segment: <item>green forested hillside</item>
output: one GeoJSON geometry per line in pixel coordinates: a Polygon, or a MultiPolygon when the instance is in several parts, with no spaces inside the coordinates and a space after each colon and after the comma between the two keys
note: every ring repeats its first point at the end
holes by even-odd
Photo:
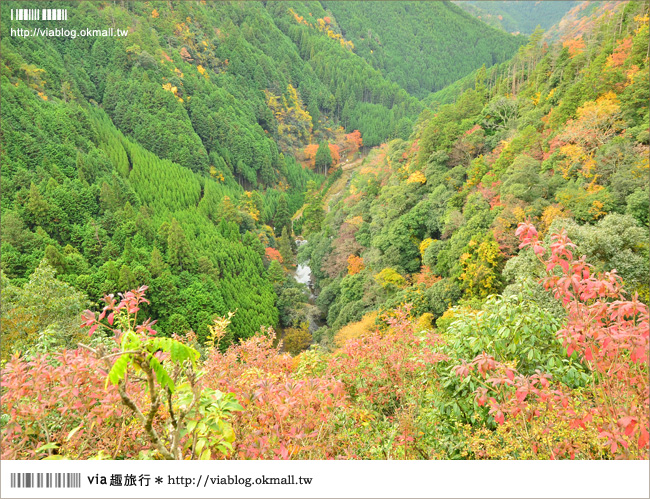
{"type": "MultiPolygon", "coordinates": [[[[324,178],[296,163],[292,155],[312,141],[331,140],[337,127],[360,130],[368,147],[378,144],[409,126],[422,107],[417,100],[352,52],[347,42],[309,16],[325,17],[320,4],[243,2],[145,3],[83,2],[69,11],[68,27],[105,25],[129,30],[128,37],[2,37],[2,95],[3,275],[19,286],[46,260],[57,270],[57,276],[96,302],[104,295],[147,283],[153,292],[175,297],[157,301],[150,311],[159,324],[193,329],[204,337],[214,314],[238,309],[232,325],[236,336],[252,335],[262,324],[278,325],[277,297],[264,266],[270,262],[264,248],[277,252],[281,234],[293,214],[302,204],[309,179],[320,185],[324,178]]],[[[8,11],[17,5],[3,2],[2,31],[31,24],[12,21],[8,11]]],[[[59,4],[37,3],[33,7],[54,7],[59,4]]]]}
{"type": "MultiPolygon", "coordinates": [[[[24,4],[4,1],[0,6],[0,74],[1,254],[0,431],[2,459],[495,459],[647,459],[650,448],[649,396],[650,206],[649,195],[649,14],[647,2],[606,2],[592,8],[580,3],[554,30],[559,40],[552,44],[539,28],[525,40],[490,28],[450,3],[214,2],[35,2],[29,7],[69,9],[64,28],[113,27],[129,33],[123,36],[5,36],[11,29],[35,27],[34,21],[12,20],[8,11],[24,4]]],[[[610,474],[613,485],[636,480],[625,474],[610,474]]],[[[555,12],[546,3],[535,12],[555,12]]]]}
{"type": "Polygon", "coordinates": [[[378,145],[388,137],[396,133],[401,119],[412,119],[421,109],[420,103],[397,84],[392,82],[354,53],[352,44],[340,34],[334,20],[329,18],[319,2],[281,2],[267,2],[266,8],[280,29],[294,44],[305,63],[328,89],[329,93],[319,103],[320,108],[348,130],[359,129],[364,137],[364,144],[368,146],[378,145]]]}
{"type": "Polygon", "coordinates": [[[321,292],[318,301],[328,325],[321,332],[328,341],[345,325],[359,321],[369,312],[389,309],[401,303],[413,303],[417,315],[431,314],[434,319],[443,315],[449,306],[460,302],[479,309],[486,296],[521,286],[520,280],[535,277],[535,265],[519,256],[514,230],[519,222],[531,220],[546,233],[565,226],[581,251],[603,268],[617,268],[629,288],[648,301],[648,160],[648,97],[646,4],[630,3],[594,23],[586,36],[548,46],[538,32],[510,63],[477,72],[458,89],[456,101],[422,113],[410,141],[394,140],[371,155],[326,217],[321,233],[309,235],[309,244],[301,250],[310,263],[321,292]],[[624,19],[620,32],[611,28],[624,19]]]}
{"type": "Polygon", "coordinates": [[[566,13],[582,2],[576,1],[485,1],[463,0],[454,2],[457,6],[489,25],[503,30],[509,33],[522,33],[530,36],[538,25],[546,31],[555,24],[559,22],[566,13]]]}
{"type": "Polygon", "coordinates": [[[421,98],[452,83],[484,64],[488,66],[508,60],[520,45],[526,42],[524,37],[516,38],[488,28],[449,2],[392,2],[372,1],[364,2],[326,1],[322,4],[337,20],[344,37],[354,42],[354,51],[411,94],[421,98]]]}

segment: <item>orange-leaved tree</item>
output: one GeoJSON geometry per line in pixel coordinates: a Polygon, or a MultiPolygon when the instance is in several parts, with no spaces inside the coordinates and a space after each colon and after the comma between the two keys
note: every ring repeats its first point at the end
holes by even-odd
{"type": "Polygon", "coordinates": [[[355,130],[350,133],[345,135],[345,138],[347,149],[348,154],[351,155],[357,152],[363,145],[363,141],[359,130],[355,130]]]}

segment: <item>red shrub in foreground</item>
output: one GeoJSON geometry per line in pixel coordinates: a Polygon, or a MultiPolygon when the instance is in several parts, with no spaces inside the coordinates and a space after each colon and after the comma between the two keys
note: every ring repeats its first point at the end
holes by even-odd
{"type": "Polygon", "coordinates": [[[112,385],[105,387],[106,373],[101,371],[100,362],[87,350],[78,349],[51,355],[40,355],[28,360],[15,356],[4,366],[2,380],[2,402],[3,412],[9,414],[9,420],[2,430],[2,459],[38,459],[54,452],[69,453],[71,457],[88,458],[103,450],[113,457],[117,455],[137,458],[138,452],[145,444],[139,429],[130,424],[131,416],[122,404],[116,388],[112,385]],[[48,446],[41,452],[36,451],[43,446],[48,446]],[[61,447],[55,451],[55,444],[61,447]]]}
{"type": "MultiPolygon", "coordinates": [[[[405,402],[411,402],[424,369],[441,358],[434,350],[439,338],[431,334],[415,334],[406,310],[398,310],[384,333],[376,332],[361,340],[349,342],[341,353],[333,358],[317,352],[307,352],[294,359],[274,346],[274,333],[270,330],[231,347],[221,354],[217,348],[209,348],[198,383],[198,390],[218,389],[224,392],[232,392],[244,409],[231,417],[234,436],[232,457],[248,459],[326,459],[366,455],[353,446],[364,446],[369,414],[375,410],[393,415],[401,430],[393,445],[406,446],[412,439],[412,415],[399,409],[405,402]]],[[[90,458],[102,453],[106,457],[137,458],[144,449],[151,458],[157,455],[148,435],[130,409],[126,408],[115,385],[106,383],[106,358],[115,361],[121,353],[103,354],[102,364],[89,348],[24,359],[15,356],[3,371],[3,404],[10,420],[2,430],[4,458],[38,458],[54,451],[69,458],[90,458]]],[[[124,377],[120,385],[135,404],[144,407],[152,399],[136,375],[124,377]]],[[[170,416],[166,406],[160,406],[152,424],[160,436],[165,436],[170,416]]],[[[84,319],[86,326],[93,328],[100,322],[88,312],[84,319]]],[[[111,302],[100,317],[105,318],[117,305],[111,302]]],[[[129,329],[141,329],[133,322],[129,329]]],[[[213,458],[224,454],[213,453],[213,458]]]]}
{"type": "MultiPolygon", "coordinates": [[[[563,304],[567,314],[567,325],[556,333],[571,356],[575,352],[592,371],[593,383],[584,394],[552,383],[549,375],[539,372],[531,377],[521,376],[485,353],[472,361],[456,367],[456,373],[462,377],[475,368],[485,378],[484,386],[476,390],[477,402],[481,405],[489,404],[495,421],[500,424],[517,422],[522,440],[530,439],[529,445],[535,450],[540,444],[526,429],[536,418],[568,424],[569,428],[595,429],[605,448],[618,459],[648,459],[649,426],[648,409],[650,394],[648,382],[648,354],[649,336],[648,307],[635,296],[629,301],[625,298],[620,277],[614,271],[594,276],[584,257],[574,261],[571,249],[575,247],[565,232],[553,235],[549,258],[543,258],[547,251],[538,238],[537,232],[531,224],[521,223],[516,231],[523,247],[530,246],[546,267],[549,276],[543,282],[563,304]],[[555,273],[559,267],[560,275],[555,273]]],[[[553,435],[553,424],[545,429],[544,445],[548,445],[551,458],[574,457],[581,452],[581,444],[569,435],[553,435]]]]}
{"type": "Polygon", "coordinates": [[[264,335],[258,335],[230,348],[223,354],[214,350],[204,364],[206,374],[202,380],[204,384],[234,393],[244,409],[235,419],[233,423],[237,437],[234,447],[236,457],[247,459],[287,459],[291,458],[322,459],[334,457],[333,415],[338,410],[347,407],[347,398],[342,384],[330,375],[299,378],[294,371],[294,359],[287,354],[281,354],[278,347],[273,347],[274,335],[271,330],[264,335]]]}
{"type": "Polygon", "coordinates": [[[389,327],[386,332],[377,332],[355,339],[349,340],[339,352],[331,358],[328,367],[330,372],[345,383],[348,390],[353,396],[366,402],[386,413],[391,413],[395,407],[413,395],[413,384],[420,373],[430,365],[446,359],[444,355],[434,350],[442,342],[439,336],[431,332],[421,335],[417,335],[409,317],[410,305],[396,310],[394,316],[387,319],[389,327]]]}

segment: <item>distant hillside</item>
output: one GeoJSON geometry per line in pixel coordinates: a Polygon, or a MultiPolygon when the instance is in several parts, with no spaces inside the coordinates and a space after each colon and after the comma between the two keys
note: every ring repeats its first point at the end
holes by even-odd
{"type": "Polygon", "coordinates": [[[491,26],[510,33],[531,34],[538,25],[546,30],[561,20],[568,11],[582,2],[574,1],[483,1],[463,0],[452,2],[461,8],[482,21],[491,26]]]}
{"type": "Polygon", "coordinates": [[[354,51],[378,69],[388,78],[407,90],[412,95],[421,98],[454,82],[484,64],[488,66],[508,60],[526,40],[522,37],[509,36],[487,26],[449,2],[388,2],[378,1],[356,2],[322,1],[323,6],[332,13],[344,37],[354,43],[354,51]]]}
{"type": "MultiPolygon", "coordinates": [[[[625,1],[590,2],[591,1],[575,2],[462,2],[462,4],[513,4],[530,5],[532,9],[542,9],[542,4],[572,4],[573,6],[559,21],[542,34],[537,33],[534,37],[541,36],[548,44],[560,40],[570,51],[572,46],[584,44],[583,36],[593,36],[595,24],[599,23],[607,29],[614,31],[619,31],[623,28],[624,11],[629,2],[625,1]]],[[[476,79],[481,71],[480,68],[447,86],[441,90],[431,94],[421,101],[428,107],[435,111],[439,106],[452,103],[467,89],[474,88],[476,79]]],[[[487,69],[485,76],[488,81],[493,81],[498,77],[507,76],[509,69],[508,63],[503,63],[487,69]]]]}
{"type": "Polygon", "coordinates": [[[589,32],[593,27],[595,23],[604,19],[609,23],[615,22],[617,31],[621,29],[623,18],[623,8],[630,2],[624,1],[612,1],[593,1],[573,2],[575,5],[563,16],[561,20],[552,26],[545,35],[546,39],[560,40],[564,41],[577,38],[589,32]],[[615,20],[612,19],[616,16],[615,20]]]}

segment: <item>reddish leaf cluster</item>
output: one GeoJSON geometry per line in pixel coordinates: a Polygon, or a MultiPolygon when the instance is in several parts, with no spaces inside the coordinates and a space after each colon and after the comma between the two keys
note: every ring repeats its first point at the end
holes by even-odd
{"type": "Polygon", "coordinates": [[[349,263],[348,259],[351,254],[358,254],[362,248],[354,236],[360,227],[346,220],[341,226],[338,236],[332,243],[333,250],[322,265],[322,270],[328,274],[332,278],[342,275],[348,270],[349,263]]]}
{"type": "Polygon", "coordinates": [[[477,189],[478,191],[489,204],[491,209],[500,206],[504,206],[500,199],[499,191],[501,183],[501,181],[493,181],[489,187],[482,182],[478,184],[477,189]]]}
{"type": "Polygon", "coordinates": [[[68,453],[73,457],[88,459],[102,449],[113,456],[117,454],[137,459],[139,450],[146,445],[138,428],[130,425],[131,416],[122,404],[116,388],[112,384],[105,388],[105,374],[101,370],[100,361],[87,350],[63,351],[55,355],[40,355],[28,360],[15,356],[4,366],[2,380],[3,389],[2,400],[3,412],[9,414],[9,421],[2,429],[2,459],[36,459],[43,456],[35,451],[44,444],[55,443],[61,446],[57,452],[68,453]],[[58,425],[52,425],[52,421],[58,421],[58,425]],[[72,433],[76,426],[80,428],[72,433]]]}
{"type": "Polygon", "coordinates": [[[429,266],[423,265],[419,273],[414,275],[414,284],[421,284],[428,288],[437,282],[441,280],[441,277],[435,275],[429,266]]]}
{"type": "Polygon", "coordinates": [[[567,48],[570,56],[572,58],[579,54],[583,52],[585,48],[585,43],[581,35],[578,37],[573,39],[567,40],[563,42],[563,47],[567,48]]]}
{"type": "Polygon", "coordinates": [[[315,159],[316,153],[318,149],[319,145],[317,144],[310,144],[305,147],[305,148],[304,152],[305,156],[308,160],[312,160],[315,159]]]}
{"type": "MultiPolygon", "coordinates": [[[[550,375],[539,372],[529,377],[517,375],[515,370],[484,353],[469,363],[464,363],[456,367],[456,374],[464,378],[474,368],[485,377],[485,384],[475,392],[477,403],[490,405],[490,413],[499,425],[524,413],[523,425],[537,418],[568,423],[571,428],[594,428],[611,454],[619,458],[648,459],[649,423],[647,408],[650,400],[648,377],[649,316],[648,307],[635,296],[630,300],[625,298],[620,277],[613,271],[595,275],[583,257],[575,261],[572,251],[575,246],[564,231],[553,235],[549,256],[545,258],[547,251],[539,239],[536,228],[531,223],[521,223],[517,230],[522,248],[529,246],[545,265],[548,275],[544,283],[564,305],[567,315],[567,325],[557,332],[569,355],[576,354],[591,369],[594,380],[589,392],[584,396],[559,384],[551,384],[550,375]]],[[[558,439],[550,454],[555,458],[566,457],[574,458],[579,445],[570,438],[558,439]]],[[[539,442],[530,442],[533,447],[539,442]]],[[[545,431],[552,432],[552,426],[545,431]]]]}
{"type": "Polygon", "coordinates": [[[629,56],[632,48],[633,42],[633,38],[629,36],[619,41],[617,46],[607,60],[607,64],[613,67],[619,67],[623,65],[629,56]]]}
{"type": "Polygon", "coordinates": [[[332,166],[335,166],[339,164],[340,160],[340,150],[338,145],[334,144],[329,144],[328,142],[328,145],[332,159],[332,166]]]}
{"type": "Polygon", "coordinates": [[[465,136],[470,135],[475,132],[479,130],[482,130],[482,127],[479,125],[477,124],[465,132],[464,133],[463,135],[465,136]]]}
{"type": "Polygon", "coordinates": [[[332,416],[335,411],[346,407],[346,397],[342,384],[329,375],[298,378],[295,373],[293,359],[287,354],[280,353],[279,347],[274,347],[274,334],[256,336],[230,348],[223,354],[216,351],[206,360],[204,383],[222,390],[235,393],[244,410],[238,415],[233,424],[237,437],[234,448],[238,458],[248,459],[331,458],[334,451],[331,447],[336,439],[333,433],[332,416]]]}
{"type": "Polygon", "coordinates": [[[357,152],[363,144],[363,141],[359,130],[355,130],[349,134],[346,134],[345,137],[347,149],[348,154],[353,154],[357,152]]]}
{"type": "Polygon", "coordinates": [[[385,411],[401,403],[412,395],[413,382],[421,372],[431,365],[447,358],[435,349],[441,342],[441,338],[432,332],[427,332],[425,336],[417,335],[408,317],[410,306],[395,310],[395,316],[388,318],[389,332],[383,334],[379,331],[348,341],[345,345],[329,362],[329,371],[344,382],[350,394],[355,398],[363,399],[372,405],[380,408],[385,411]]]}

